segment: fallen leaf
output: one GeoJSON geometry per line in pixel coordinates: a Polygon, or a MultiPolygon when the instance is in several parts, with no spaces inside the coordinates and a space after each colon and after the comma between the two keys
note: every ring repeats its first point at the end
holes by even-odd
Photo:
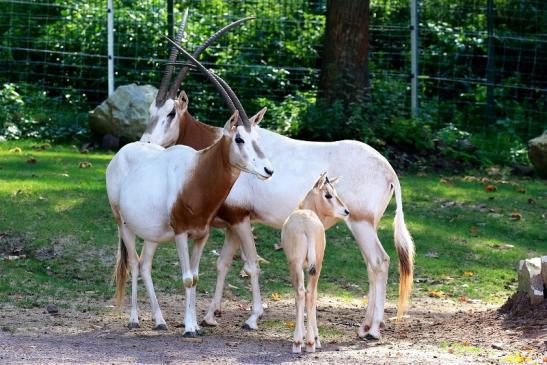
{"type": "Polygon", "coordinates": [[[518,221],[522,219],[522,215],[521,214],[517,212],[513,212],[511,215],[511,220],[516,221],[518,221]]]}
{"type": "Polygon", "coordinates": [[[92,164],[89,162],[87,161],[83,161],[79,163],[79,168],[88,168],[92,167],[92,164]]]}
{"type": "Polygon", "coordinates": [[[463,274],[464,277],[470,277],[474,276],[474,272],[469,271],[465,271],[463,274]]]}
{"type": "Polygon", "coordinates": [[[485,186],[485,190],[488,192],[495,192],[497,189],[498,188],[494,185],[490,184],[485,186]]]}
{"type": "Polygon", "coordinates": [[[211,255],[216,256],[217,256],[217,257],[221,255],[214,249],[210,251],[211,255]]]}
{"type": "Polygon", "coordinates": [[[291,321],[289,321],[285,322],[285,323],[287,327],[288,328],[293,329],[291,328],[295,328],[295,322],[291,321]]]}
{"type": "Polygon", "coordinates": [[[270,264],[270,262],[259,255],[257,255],[258,261],[259,263],[270,264]]]}
{"type": "Polygon", "coordinates": [[[510,363],[524,363],[531,362],[531,358],[528,357],[523,355],[519,352],[517,353],[515,353],[505,356],[502,361],[510,363]]]}
{"type": "Polygon", "coordinates": [[[458,302],[463,303],[470,303],[470,301],[465,295],[461,295],[463,296],[458,297],[458,302]]]}
{"type": "Polygon", "coordinates": [[[363,296],[363,304],[368,305],[368,297],[367,296],[363,296]]]}
{"type": "Polygon", "coordinates": [[[13,153],[21,153],[22,151],[22,149],[18,147],[17,147],[10,149],[10,152],[13,153]]]}
{"type": "Polygon", "coordinates": [[[428,294],[430,297],[439,298],[445,298],[446,296],[446,294],[444,292],[440,291],[430,290],[428,293],[428,294]]]}
{"type": "Polygon", "coordinates": [[[271,295],[271,299],[274,301],[280,301],[281,299],[281,295],[277,292],[273,292],[271,295]]]}
{"type": "Polygon", "coordinates": [[[453,354],[454,353],[454,349],[452,348],[448,348],[447,351],[448,353],[453,354]]]}
{"type": "Polygon", "coordinates": [[[275,243],[274,246],[274,250],[277,251],[282,250],[283,248],[281,244],[279,243],[275,243]]]}
{"type": "Polygon", "coordinates": [[[243,278],[249,277],[249,275],[245,272],[246,271],[242,269],[239,274],[240,277],[243,278]]]}
{"type": "Polygon", "coordinates": [[[478,230],[479,229],[475,226],[471,226],[469,230],[471,235],[473,236],[477,236],[478,230]]]}

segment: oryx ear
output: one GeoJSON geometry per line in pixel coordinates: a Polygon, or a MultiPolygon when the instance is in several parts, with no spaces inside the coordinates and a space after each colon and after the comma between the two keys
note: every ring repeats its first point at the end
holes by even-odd
{"type": "Polygon", "coordinates": [[[239,112],[236,110],[232,115],[230,118],[226,123],[224,127],[224,132],[229,133],[233,133],[236,129],[237,123],[239,119],[239,112]]]}
{"type": "Polygon", "coordinates": [[[267,110],[267,107],[264,107],[256,114],[250,118],[249,119],[249,123],[250,121],[251,125],[258,125],[261,121],[263,119],[264,115],[267,110]]]}
{"type": "Polygon", "coordinates": [[[314,185],[314,188],[321,189],[325,183],[326,176],[326,172],[322,172],[319,178],[314,185]]]}
{"type": "Polygon", "coordinates": [[[336,176],[338,177],[330,178],[329,180],[330,184],[334,186],[334,185],[338,183],[342,178],[341,176],[336,176]]]}
{"type": "Polygon", "coordinates": [[[186,95],[185,91],[181,91],[175,104],[176,104],[177,109],[182,112],[187,110],[189,100],[187,94],[186,95]]]}

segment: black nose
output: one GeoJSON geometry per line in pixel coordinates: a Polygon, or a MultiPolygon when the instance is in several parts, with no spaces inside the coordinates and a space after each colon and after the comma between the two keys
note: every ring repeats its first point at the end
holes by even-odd
{"type": "Polygon", "coordinates": [[[270,176],[274,175],[273,174],[273,171],[268,169],[267,167],[264,167],[264,170],[266,173],[267,174],[270,176]]]}
{"type": "Polygon", "coordinates": [[[348,209],[345,209],[344,211],[346,215],[349,215],[350,213],[348,209]]]}

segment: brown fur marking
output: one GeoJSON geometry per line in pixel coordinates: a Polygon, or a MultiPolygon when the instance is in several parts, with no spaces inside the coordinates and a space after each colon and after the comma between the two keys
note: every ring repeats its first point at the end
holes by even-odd
{"type": "Polygon", "coordinates": [[[179,193],[171,211],[171,224],[176,234],[186,232],[201,234],[206,230],[240,174],[240,170],[230,165],[229,158],[230,139],[223,135],[217,142],[208,148],[199,152],[198,160],[195,169],[179,193]]]}
{"type": "Polygon", "coordinates": [[[180,123],[179,134],[176,144],[189,146],[197,150],[201,150],[210,146],[217,141],[220,135],[217,128],[208,125],[198,121],[186,110],[178,122],[180,123]]]}

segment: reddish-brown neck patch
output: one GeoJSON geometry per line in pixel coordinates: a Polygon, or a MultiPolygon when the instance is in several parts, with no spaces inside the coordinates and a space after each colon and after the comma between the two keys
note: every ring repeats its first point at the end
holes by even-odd
{"type": "Polygon", "coordinates": [[[200,122],[194,118],[187,110],[182,116],[180,123],[179,137],[177,138],[176,144],[189,146],[197,150],[201,150],[210,146],[219,138],[219,129],[200,122]]]}
{"type": "Polygon", "coordinates": [[[230,141],[228,137],[223,136],[218,141],[208,148],[199,152],[197,164],[182,189],[179,193],[171,212],[171,224],[176,234],[188,231],[195,232],[202,232],[206,230],[240,174],[240,170],[229,163],[229,155],[230,141]]]}

